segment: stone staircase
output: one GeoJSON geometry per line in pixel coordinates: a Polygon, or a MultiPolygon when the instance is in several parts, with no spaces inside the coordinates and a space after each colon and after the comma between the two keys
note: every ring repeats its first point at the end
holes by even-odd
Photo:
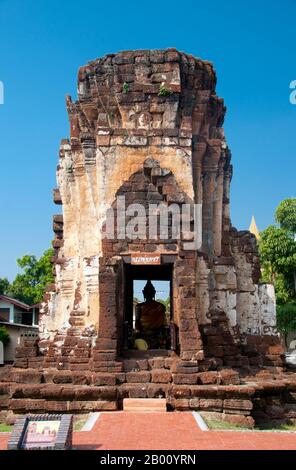
{"type": "MultiPolygon", "coordinates": [[[[211,356],[211,349],[217,339],[208,341],[209,338],[222,338],[222,348],[225,348],[228,341],[227,335],[220,324],[214,324],[203,331],[205,338],[205,358],[200,361],[183,361],[175,352],[162,350],[148,351],[127,351],[120,357],[99,357],[100,364],[97,371],[96,363],[78,370],[68,369],[59,370],[56,366],[34,364],[31,368],[7,366],[0,368],[0,416],[5,414],[5,410],[9,409],[15,414],[57,412],[85,413],[92,411],[112,411],[124,408],[125,400],[136,400],[136,405],[142,403],[137,401],[143,399],[149,400],[164,399],[168,410],[200,410],[223,414],[225,420],[233,423],[253,427],[255,419],[269,418],[296,420],[296,380],[295,375],[283,372],[280,368],[271,367],[258,369],[249,374],[241,374],[241,368],[231,367],[211,356]]],[[[104,354],[102,348],[98,354],[104,354]]]]}

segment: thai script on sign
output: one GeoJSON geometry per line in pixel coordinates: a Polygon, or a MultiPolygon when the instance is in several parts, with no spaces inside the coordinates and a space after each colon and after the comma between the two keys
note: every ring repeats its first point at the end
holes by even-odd
{"type": "Polygon", "coordinates": [[[162,263],[161,262],[161,259],[160,254],[155,254],[151,255],[138,253],[136,254],[132,254],[131,257],[131,264],[147,264],[145,265],[153,264],[153,265],[162,263]]]}

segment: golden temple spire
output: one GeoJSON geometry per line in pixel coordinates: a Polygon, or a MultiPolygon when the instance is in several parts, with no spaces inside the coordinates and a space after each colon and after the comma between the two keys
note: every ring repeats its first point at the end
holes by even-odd
{"type": "Polygon", "coordinates": [[[260,239],[260,234],[256,223],[255,218],[253,215],[251,221],[250,225],[249,230],[252,234],[254,234],[258,242],[260,239]]]}

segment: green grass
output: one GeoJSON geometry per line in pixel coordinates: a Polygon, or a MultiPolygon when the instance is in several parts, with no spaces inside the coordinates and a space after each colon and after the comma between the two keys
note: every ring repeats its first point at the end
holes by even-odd
{"type": "Polygon", "coordinates": [[[259,431],[275,431],[273,432],[283,431],[296,432],[296,424],[289,424],[283,423],[279,424],[274,422],[269,422],[261,423],[257,425],[252,429],[246,427],[238,426],[216,418],[216,417],[205,416],[203,413],[202,416],[208,427],[212,430],[227,430],[244,431],[248,430],[259,431]]]}
{"type": "Polygon", "coordinates": [[[12,426],[10,425],[8,425],[0,423],[0,432],[10,432],[12,430],[12,426]]]}
{"type": "Polygon", "coordinates": [[[264,431],[264,430],[273,431],[286,431],[295,432],[296,430],[296,425],[292,424],[288,424],[282,423],[283,424],[267,423],[262,423],[264,424],[257,425],[255,428],[255,430],[259,430],[264,431]]]}
{"type": "Polygon", "coordinates": [[[207,418],[203,417],[204,420],[209,428],[209,429],[214,430],[245,430],[249,428],[234,425],[225,421],[207,418]]]}
{"type": "Polygon", "coordinates": [[[79,416],[75,417],[74,415],[74,425],[73,427],[75,432],[81,431],[82,428],[86,422],[89,416],[88,414],[84,416],[79,416]]]}

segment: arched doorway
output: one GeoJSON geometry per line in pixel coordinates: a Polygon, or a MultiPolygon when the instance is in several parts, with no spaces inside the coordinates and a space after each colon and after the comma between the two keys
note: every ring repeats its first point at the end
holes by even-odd
{"type": "MultiPolygon", "coordinates": [[[[165,350],[172,349],[178,352],[183,359],[188,360],[195,357],[202,347],[197,319],[196,281],[197,263],[197,254],[195,250],[184,249],[184,238],[173,238],[173,218],[168,218],[168,235],[166,239],[160,237],[156,240],[148,237],[129,239],[125,237],[104,238],[103,243],[103,255],[100,261],[99,285],[100,291],[99,345],[109,346],[119,356],[124,352],[134,349],[133,336],[135,328],[134,322],[133,305],[134,296],[133,284],[136,280],[167,281],[170,285],[170,301],[171,307],[170,316],[167,323],[167,340],[165,344],[165,350]],[[148,262],[133,264],[132,259],[137,253],[140,259],[159,257],[158,263],[148,262]]],[[[154,166],[150,167],[144,166],[119,188],[116,196],[124,196],[127,202],[139,204],[146,208],[152,203],[161,203],[169,207],[171,204],[180,205],[184,202],[188,201],[188,197],[180,189],[174,177],[171,173],[154,166]]],[[[144,226],[148,228],[149,218],[145,216],[142,221],[144,226]]],[[[126,221],[130,221],[129,216],[125,215],[126,221]]],[[[115,213],[114,221],[116,226],[117,221],[115,213]]]]}

